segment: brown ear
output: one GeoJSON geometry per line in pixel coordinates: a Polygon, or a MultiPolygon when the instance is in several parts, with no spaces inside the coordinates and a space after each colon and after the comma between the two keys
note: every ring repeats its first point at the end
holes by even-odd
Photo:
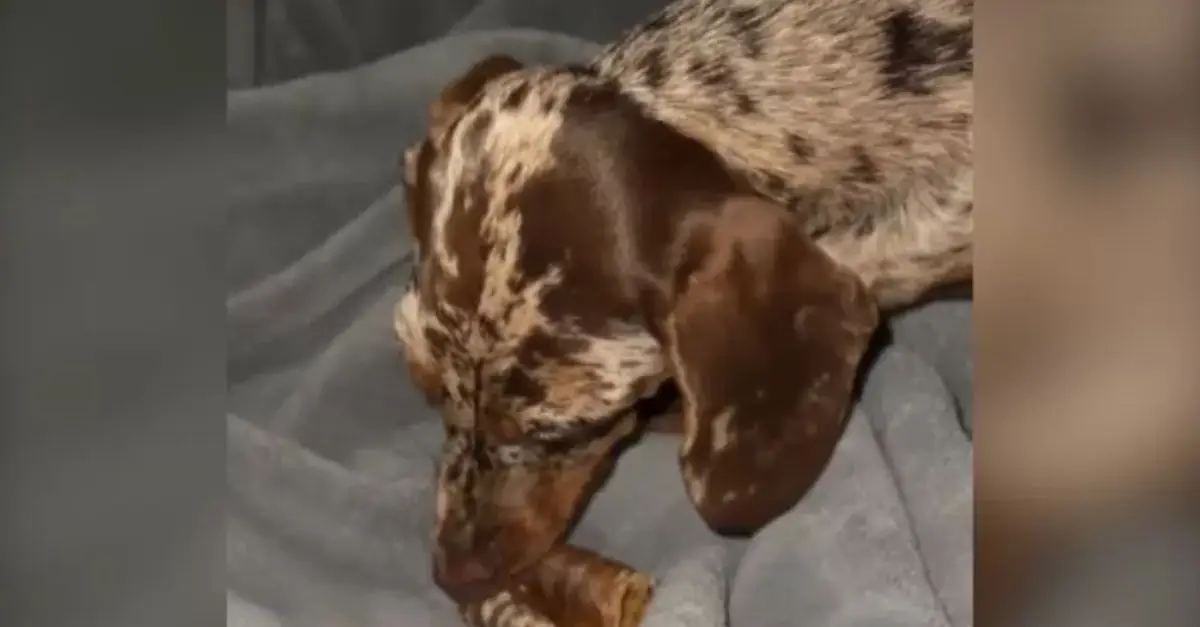
{"type": "Polygon", "coordinates": [[[444,132],[451,122],[459,116],[471,101],[489,81],[502,75],[521,69],[524,65],[508,55],[496,54],[487,57],[478,62],[452,83],[443,89],[438,98],[432,104],[430,110],[430,135],[437,136],[444,132]]]}
{"type": "Polygon", "coordinates": [[[878,322],[877,308],[856,276],[836,264],[803,233],[797,220],[782,208],[757,198],[738,198],[684,227],[687,232],[679,250],[676,294],[664,328],[676,380],[684,399],[684,438],[681,449],[681,467],[690,498],[705,521],[718,531],[753,531],[792,507],[818,478],[839,439],[852,399],[857,368],[878,322]]]}

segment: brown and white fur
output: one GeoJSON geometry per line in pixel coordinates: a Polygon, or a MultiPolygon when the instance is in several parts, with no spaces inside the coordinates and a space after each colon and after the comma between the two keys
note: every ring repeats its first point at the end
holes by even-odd
{"type": "Polygon", "coordinates": [[[437,493],[435,575],[444,587],[461,589],[526,567],[559,541],[608,466],[615,446],[635,429],[634,403],[673,379],[683,398],[681,465],[689,495],[703,518],[716,528],[753,529],[782,512],[814,479],[832,444],[834,425],[820,425],[820,449],[791,433],[818,432],[796,390],[823,390],[827,408],[842,408],[851,392],[842,374],[853,370],[878,314],[911,304],[933,288],[969,278],[972,271],[972,172],[973,49],[971,0],[680,0],[609,48],[587,67],[533,68],[499,55],[481,61],[446,89],[431,109],[429,135],[405,154],[409,218],[418,251],[412,285],[397,306],[395,324],[415,381],[443,411],[447,435],[437,493]]]}

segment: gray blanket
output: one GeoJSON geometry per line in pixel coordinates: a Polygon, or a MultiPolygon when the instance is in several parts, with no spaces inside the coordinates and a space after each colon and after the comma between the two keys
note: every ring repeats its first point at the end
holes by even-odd
{"type": "MultiPolygon", "coordinates": [[[[406,274],[410,250],[397,178],[398,152],[422,132],[426,103],[447,80],[484,54],[502,50],[529,62],[578,61],[657,2],[578,3],[536,1],[483,3],[450,31],[363,67],[229,94],[229,121],[237,175],[229,217],[229,362],[227,570],[229,626],[408,627],[459,625],[452,607],[430,581],[431,478],[441,435],[438,417],[410,386],[390,326],[390,312],[406,274]]],[[[806,500],[749,540],[724,539],[707,530],[687,502],[675,461],[675,440],[652,435],[628,451],[574,533],[573,540],[659,576],[660,586],[647,627],[769,626],[971,626],[972,550],[971,443],[965,431],[971,386],[970,304],[950,301],[927,306],[892,320],[893,339],[870,367],[860,401],[832,463],[806,500]]]]}

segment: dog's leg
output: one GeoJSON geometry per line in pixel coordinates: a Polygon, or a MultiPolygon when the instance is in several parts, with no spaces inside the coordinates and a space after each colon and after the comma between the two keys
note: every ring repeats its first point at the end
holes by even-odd
{"type": "Polygon", "coordinates": [[[944,190],[925,185],[913,191],[896,210],[853,229],[838,230],[820,238],[819,245],[834,259],[853,270],[867,287],[882,310],[886,312],[905,307],[925,298],[933,291],[946,286],[970,281],[973,273],[973,197],[972,172],[965,172],[944,190]]]}

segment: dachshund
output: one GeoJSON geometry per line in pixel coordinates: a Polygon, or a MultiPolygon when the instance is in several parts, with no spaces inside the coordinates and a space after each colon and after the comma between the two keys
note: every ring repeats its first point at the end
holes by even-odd
{"type": "Polygon", "coordinates": [[[436,492],[434,578],[452,597],[526,568],[558,545],[623,443],[638,429],[638,402],[671,383],[682,397],[680,467],[688,496],[704,522],[720,532],[753,532],[793,506],[810,487],[831,455],[851,404],[857,370],[881,317],[972,275],[973,193],[973,9],[971,0],[678,0],[582,66],[533,67],[501,54],[484,58],[448,86],[430,107],[428,135],[404,153],[404,180],[415,258],[410,284],[395,308],[395,329],[415,383],[443,414],[446,432],[436,492]]]}

